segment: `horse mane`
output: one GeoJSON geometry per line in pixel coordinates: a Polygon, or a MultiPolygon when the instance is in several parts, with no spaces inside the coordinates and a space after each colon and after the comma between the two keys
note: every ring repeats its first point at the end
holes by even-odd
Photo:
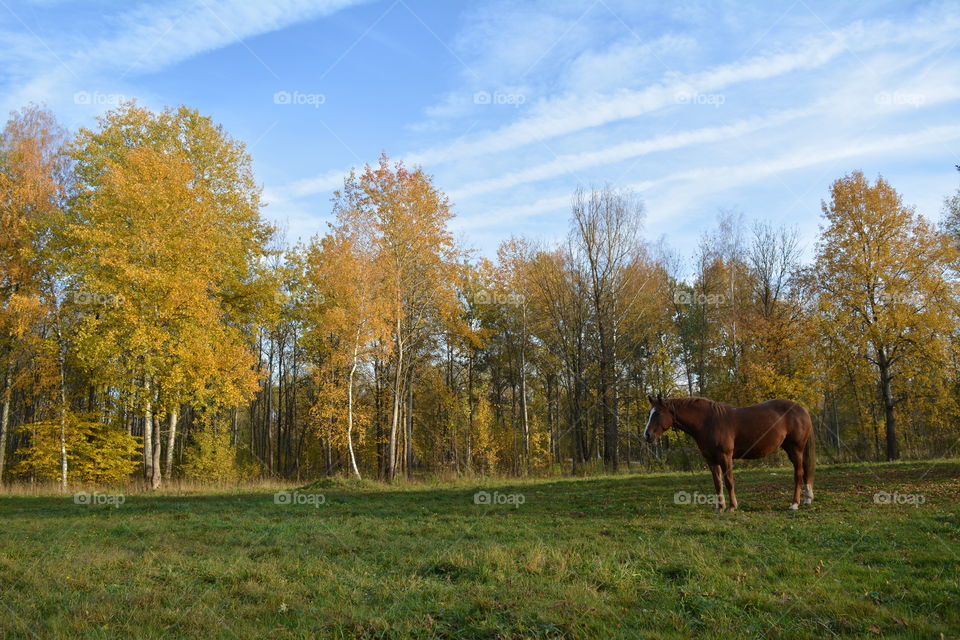
{"type": "Polygon", "coordinates": [[[726,416],[736,408],[732,405],[701,397],[685,397],[683,398],[672,398],[667,400],[672,406],[680,408],[685,408],[706,409],[706,411],[716,416],[726,416]]]}

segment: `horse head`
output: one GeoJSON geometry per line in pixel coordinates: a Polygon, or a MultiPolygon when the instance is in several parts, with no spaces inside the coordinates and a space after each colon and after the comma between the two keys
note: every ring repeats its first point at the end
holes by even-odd
{"type": "Polygon", "coordinates": [[[674,417],[672,409],[669,405],[669,402],[664,400],[660,394],[656,398],[649,396],[647,398],[651,406],[651,409],[646,427],[643,434],[643,438],[648,442],[654,442],[664,432],[670,429],[674,423],[674,417]]]}

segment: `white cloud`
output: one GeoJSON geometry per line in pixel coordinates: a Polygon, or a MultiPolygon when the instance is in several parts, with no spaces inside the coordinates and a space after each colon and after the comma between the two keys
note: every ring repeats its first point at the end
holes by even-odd
{"type": "Polygon", "coordinates": [[[273,193],[276,199],[285,198],[295,198],[334,190],[342,186],[345,177],[350,171],[345,171],[333,170],[321,175],[297,181],[287,186],[277,193],[273,193]]]}
{"type": "Polygon", "coordinates": [[[468,184],[452,191],[450,195],[456,201],[493,191],[531,182],[543,180],[589,168],[610,164],[653,153],[678,149],[684,147],[733,139],[766,128],[780,125],[811,113],[813,109],[799,109],[785,111],[766,117],[758,117],[740,121],[730,125],[702,128],[622,143],[598,150],[559,155],[552,160],[536,166],[507,173],[497,177],[468,184]]]}
{"type": "MultiPolygon", "coordinates": [[[[156,71],[203,53],[303,21],[332,13],[352,4],[359,0],[281,0],[274,2],[251,2],[244,0],[202,0],[195,2],[182,1],[158,5],[149,3],[103,21],[103,26],[113,34],[94,40],[78,40],[74,35],[33,33],[28,36],[5,33],[0,36],[0,41],[16,43],[16,49],[3,56],[4,61],[19,71],[6,86],[7,97],[3,102],[8,109],[17,108],[30,101],[46,101],[53,97],[62,97],[80,90],[93,90],[108,81],[114,86],[125,77],[156,71]]],[[[251,51],[252,63],[267,65],[251,51]]],[[[11,24],[15,27],[23,25],[17,16],[11,24]]]]}
{"type": "MultiPolygon", "coordinates": [[[[654,222],[680,216],[689,211],[689,204],[705,197],[791,171],[848,159],[892,154],[909,150],[915,152],[924,148],[938,148],[945,142],[960,139],[960,124],[930,127],[906,134],[878,137],[869,141],[850,139],[835,140],[830,146],[808,145],[773,158],[733,165],[705,166],[697,169],[672,173],[660,178],[629,184],[625,188],[636,192],[656,195],[657,206],[648,207],[648,220],[654,222]]],[[[486,211],[481,215],[459,219],[457,227],[461,229],[480,229],[532,217],[567,207],[570,201],[570,193],[547,196],[531,204],[486,211]]]]}
{"type": "MultiPolygon", "coordinates": [[[[931,22],[926,16],[905,24],[893,24],[889,22],[857,23],[814,37],[804,38],[789,51],[765,54],[689,74],[668,74],[657,83],[642,89],[624,89],[608,93],[569,93],[541,100],[532,106],[532,113],[497,129],[473,137],[459,139],[405,155],[403,161],[432,169],[441,164],[461,161],[485,155],[500,154],[531,144],[635,118],[675,106],[686,96],[723,93],[741,84],[783,78],[791,73],[818,69],[848,53],[858,62],[863,51],[905,43],[930,41],[955,32],[960,26],[960,17],[950,12],[931,22]]],[[[300,181],[299,196],[321,193],[330,181],[320,179],[311,190],[308,181],[300,181]]],[[[857,68],[858,73],[873,74],[873,70],[857,68]]],[[[440,109],[456,110],[452,102],[440,109]]],[[[324,175],[345,174],[344,170],[329,172],[324,175]]],[[[499,58],[504,54],[500,51],[494,54],[499,58]]],[[[527,45],[516,43],[525,50],[527,45]]]]}
{"type": "Polygon", "coordinates": [[[669,34],[651,41],[643,42],[632,36],[615,42],[606,48],[591,48],[578,55],[564,72],[562,82],[570,93],[595,93],[608,92],[620,87],[634,86],[638,80],[663,71],[665,67],[665,60],[671,60],[681,53],[690,54],[697,48],[693,38],[669,34]]]}

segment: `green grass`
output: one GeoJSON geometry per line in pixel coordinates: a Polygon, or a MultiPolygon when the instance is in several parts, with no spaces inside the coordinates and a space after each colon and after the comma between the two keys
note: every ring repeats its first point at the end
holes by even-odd
{"type": "Polygon", "coordinates": [[[710,493],[712,485],[707,472],[558,480],[499,481],[390,487],[345,481],[320,482],[308,490],[324,494],[324,505],[277,505],[271,489],[187,494],[132,494],[118,507],[77,505],[70,496],[0,495],[0,637],[5,638],[465,638],[790,638],[865,637],[952,638],[960,632],[960,462],[825,466],[818,470],[816,502],[798,512],[786,512],[792,476],[788,470],[756,469],[737,473],[741,512],[715,515],[708,506],[675,504],[675,491],[710,493]],[[476,488],[524,496],[522,505],[474,505],[476,488]],[[924,495],[923,505],[876,505],[875,492],[924,495]]]}

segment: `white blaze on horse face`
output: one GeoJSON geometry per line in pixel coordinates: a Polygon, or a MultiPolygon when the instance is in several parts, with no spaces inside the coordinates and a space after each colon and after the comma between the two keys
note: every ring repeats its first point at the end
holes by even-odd
{"type": "Polygon", "coordinates": [[[648,421],[645,428],[643,436],[645,440],[648,439],[649,427],[653,416],[656,410],[652,408],[648,417],[648,421]]]}

